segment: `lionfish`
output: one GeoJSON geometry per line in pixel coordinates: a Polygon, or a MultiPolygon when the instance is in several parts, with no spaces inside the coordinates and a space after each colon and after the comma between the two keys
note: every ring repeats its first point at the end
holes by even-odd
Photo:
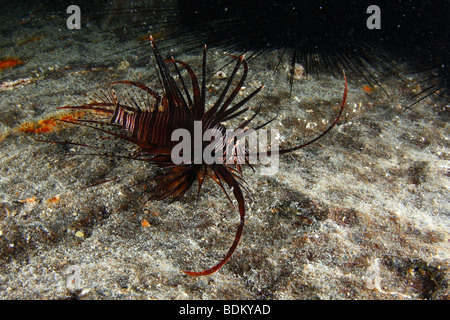
{"type": "MultiPolygon", "coordinates": [[[[169,60],[163,60],[152,36],[150,40],[157,67],[159,80],[162,87],[162,94],[143,84],[126,80],[112,82],[107,94],[97,96],[99,100],[82,105],[61,107],[58,109],[86,110],[106,115],[107,120],[98,120],[77,119],[64,122],[92,128],[118,139],[124,140],[135,146],[135,150],[131,158],[141,160],[156,165],[162,169],[162,173],[156,174],[153,179],[158,185],[151,191],[154,198],[159,200],[170,197],[173,202],[179,200],[197,180],[199,194],[206,176],[216,182],[232,203],[224,185],[231,189],[238,206],[240,221],[232,244],[223,258],[211,268],[201,271],[183,271],[186,275],[196,276],[212,274],[221,268],[230,258],[238,245],[243,232],[246,209],[243,191],[242,165],[236,161],[210,163],[194,161],[194,154],[188,155],[191,160],[175,164],[171,156],[174,146],[179,142],[171,140],[174,130],[181,128],[194,135],[194,122],[201,121],[202,133],[211,128],[223,133],[226,129],[222,123],[240,116],[249,109],[245,104],[257,94],[264,86],[259,87],[240,101],[232,105],[241,89],[247,76],[248,66],[244,56],[229,55],[237,62],[223,90],[213,105],[207,110],[206,105],[206,45],[203,51],[202,73],[201,82],[189,65],[173,58],[169,60]],[[119,84],[140,91],[146,96],[145,103],[139,103],[130,96],[124,101],[118,98],[112,87],[119,84]],[[185,69],[190,79],[192,95],[184,82],[178,65],[185,69]],[[243,71],[240,79],[228,95],[234,78],[242,66],[243,71]],[[168,67],[169,62],[174,65],[181,87],[175,80],[168,67]],[[105,126],[119,127],[121,131],[106,130],[105,126]]],[[[290,148],[277,150],[278,154],[285,154],[302,148],[316,141],[325,135],[337,124],[345,107],[347,94],[347,83],[344,72],[345,86],[342,102],[337,116],[327,129],[310,141],[290,148]]],[[[244,135],[251,121],[256,117],[260,110],[259,108],[250,118],[242,122],[236,129],[241,129],[244,135]]],[[[236,139],[228,140],[224,138],[219,143],[219,150],[235,143],[236,139]]],[[[249,151],[245,148],[244,164],[249,164],[249,151]]],[[[259,156],[272,156],[274,151],[258,152],[259,156]]],[[[57,142],[82,146],[88,145],[72,142],[57,142]]],[[[268,124],[269,121],[252,129],[257,130],[268,124]]]]}

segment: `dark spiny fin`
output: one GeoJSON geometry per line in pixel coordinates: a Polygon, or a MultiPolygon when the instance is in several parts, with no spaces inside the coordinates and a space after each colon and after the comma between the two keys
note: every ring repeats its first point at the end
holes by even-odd
{"type": "Polygon", "coordinates": [[[277,120],[278,114],[276,115],[271,119],[261,124],[256,127],[252,128],[256,131],[264,127],[275,120],[276,118],[277,120]]]}
{"type": "Polygon", "coordinates": [[[157,186],[151,191],[155,199],[160,200],[168,197],[172,197],[171,203],[172,202],[179,200],[190,187],[195,180],[196,175],[195,171],[182,166],[175,166],[168,172],[156,176],[152,179],[157,181],[157,186]]]}
{"type": "Polygon", "coordinates": [[[45,140],[35,139],[35,141],[49,143],[59,144],[66,145],[73,145],[85,147],[92,148],[96,149],[98,147],[89,145],[74,142],[66,141],[49,141],[45,140]]]}
{"type": "Polygon", "coordinates": [[[213,171],[213,173],[209,175],[220,187],[232,205],[234,205],[233,204],[232,200],[224,186],[221,180],[220,176],[218,176],[216,172],[213,171]]]}
{"type": "Polygon", "coordinates": [[[242,60],[242,64],[244,68],[243,75],[242,75],[240,80],[233,91],[224,103],[217,113],[220,118],[220,115],[226,111],[228,107],[234,99],[241,89],[247,76],[248,72],[248,67],[247,63],[244,58],[244,55],[243,55],[239,57],[232,55],[231,56],[236,59],[241,60],[242,60]]]}
{"type": "MultiPolygon", "coordinates": [[[[184,103],[191,107],[193,104],[192,100],[187,87],[184,81],[180,71],[176,63],[176,61],[172,56],[172,59],[170,60],[166,60],[166,62],[173,62],[173,64],[183,88],[187,99],[187,102],[184,103]]],[[[184,95],[180,94],[182,98],[184,97],[182,96],[184,95]]]]}
{"type": "Polygon", "coordinates": [[[162,99],[157,92],[148,87],[147,86],[140,83],[137,83],[133,81],[123,80],[119,81],[115,81],[111,83],[110,84],[110,85],[121,84],[126,84],[130,85],[135,86],[145,91],[152,96],[159,102],[163,101],[162,100],[162,99]]]}
{"type": "Polygon", "coordinates": [[[200,105],[204,108],[202,109],[198,108],[196,111],[195,115],[195,119],[200,119],[202,118],[205,111],[206,101],[206,69],[207,47],[208,46],[204,45],[203,56],[202,69],[202,73],[201,94],[201,100],[200,105]]]}
{"type": "Polygon", "coordinates": [[[289,70],[289,84],[290,88],[289,95],[290,99],[292,96],[292,92],[294,80],[295,70],[295,66],[297,58],[296,59],[297,51],[298,50],[293,50],[289,70]]]}
{"type": "MultiPolygon", "coordinates": [[[[338,115],[329,127],[320,134],[315,138],[303,144],[289,148],[285,149],[278,150],[278,154],[283,154],[295,151],[305,147],[313,143],[321,138],[325,135],[331,130],[332,130],[339,120],[342,114],[346,104],[347,94],[347,80],[344,72],[345,87],[343,95],[343,101],[342,101],[338,115]]],[[[259,152],[255,154],[258,156],[271,156],[272,152],[270,150],[266,152],[259,152]]]]}
{"type": "MultiPolygon", "coordinates": [[[[194,107],[200,106],[199,105],[201,101],[201,94],[199,86],[197,77],[193,70],[191,69],[189,65],[184,62],[172,59],[171,61],[175,64],[176,63],[177,63],[183,66],[188,73],[191,79],[192,86],[194,97],[194,107]]],[[[181,80],[181,76],[179,73],[180,78],[181,80]]],[[[184,82],[183,85],[185,87],[184,82]]],[[[190,103],[192,104],[191,100],[190,103]]]]}
{"type": "Polygon", "coordinates": [[[245,202],[241,188],[239,183],[234,176],[225,166],[221,165],[216,165],[212,167],[212,168],[217,175],[223,179],[232,190],[235,197],[238,203],[239,210],[240,216],[240,222],[237,230],[235,236],[235,238],[232,244],[224,258],[221,261],[211,268],[203,271],[198,272],[190,271],[182,271],[186,274],[192,276],[200,276],[209,275],[215,272],[221,268],[230,258],[234,252],[237,246],[242,235],[245,221],[245,202]]]}
{"type": "Polygon", "coordinates": [[[152,36],[150,36],[150,40],[153,51],[156,61],[163,86],[164,92],[165,97],[167,97],[169,103],[168,105],[169,111],[173,112],[177,112],[176,108],[178,104],[177,103],[183,100],[180,95],[181,93],[172,76],[171,75],[169,70],[157,47],[155,42],[152,36]]]}
{"type": "Polygon", "coordinates": [[[250,94],[235,105],[231,108],[227,110],[223,113],[221,115],[221,119],[217,122],[222,122],[236,117],[242,113],[242,112],[239,111],[233,114],[232,113],[236,111],[240,108],[250,100],[264,88],[264,85],[263,85],[256,89],[250,94]]]}
{"type": "Polygon", "coordinates": [[[206,175],[204,171],[202,170],[198,170],[196,171],[198,184],[197,195],[197,203],[200,197],[201,189],[203,185],[204,180],[206,175]]]}
{"type": "Polygon", "coordinates": [[[205,121],[208,123],[213,119],[214,119],[217,111],[221,104],[231,85],[232,81],[238,70],[244,58],[244,56],[240,56],[236,63],[236,65],[230,77],[229,78],[227,83],[221,94],[215,104],[207,111],[205,115],[206,117],[205,121]]]}
{"type": "Polygon", "coordinates": [[[259,113],[261,109],[261,103],[258,107],[258,108],[250,118],[242,122],[236,129],[245,129],[245,128],[259,113]]]}
{"type": "Polygon", "coordinates": [[[62,109],[81,110],[90,110],[99,112],[103,112],[111,114],[113,113],[113,109],[106,109],[102,107],[114,106],[114,104],[113,103],[99,102],[93,102],[84,105],[76,106],[69,106],[59,107],[56,109],[62,109]]]}
{"type": "Polygon", "coordinates": [[[113,178],[109,179],[94,183],[84,187],[83,189],[86,189],[96,186],[110,182],[115,181],[119,179],[119,177],[115,178],[113,178]]]}
{"type": "MultiPolygon", "coordinates": [[[[153,149],[156,147],[152,144],[150,144],[132,137],[126,136],[128,135],[119,134],[106,130],[93,126],[82,123],[79,121],[74,121],[60,120],[60,121],[77,125],[92,128],[101,132],[103,132],[118,138],[121,139],[128,141],[137,145],[138,146],[149,149],[153,149]]],[[[163,154],[171,154],[171,150],[170,149],[166,149],[160,148],[158,153],[163,154]]]]}

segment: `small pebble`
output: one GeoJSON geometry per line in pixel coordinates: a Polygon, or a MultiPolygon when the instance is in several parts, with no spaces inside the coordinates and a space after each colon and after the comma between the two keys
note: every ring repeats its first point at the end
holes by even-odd
{"type": "Polygon", "coordinates": [[[80,238],[84,238],[84,233],[83,232],[79,230],[79,232],[78,230],[75,234],[76,237],[80,238]]]}

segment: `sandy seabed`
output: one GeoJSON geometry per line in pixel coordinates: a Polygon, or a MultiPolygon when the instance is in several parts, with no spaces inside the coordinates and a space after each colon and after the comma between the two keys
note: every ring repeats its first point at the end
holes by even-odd
{"type": "MultiPolygon", "coordinates": [[[[418,77],[404,72],[402,81],[391,75],[378,75],[390,98],[378,87],[369,87],[357,74],[347,73],[349,88],[347,107],[338,126],[318,142],[304,149],[281,157],[278,173],[272,176],[260,175],[260,168],[243,170],[251,193],[247,197],[247,219],[243,237],[232,259],[215,274],[205,277],[188,277],[180,270],[202,270],[213,265],[224,256],[233,239],[240,215],[213,181],[207,181],[197,202],[195,187],[180,202],[150,201],[145,185],[135,183],[151,178],[155,168],[141,162],[73,154],[87,152],[80,147],[37,142],[36,139],[108,144],[98,138],[105,135],[90,129],[64,125],[54,120],[63,116],[60,106],[88,102],[92,94],[112,81],[127,79],[158,87],[149,46],[117,54],[110,53],[142,44],[138,37],[131,39],[110,38],[94,27],[71,31],[54,21],[37,26],[24,24],[2,33],[0,39],[0,57],[14,56],[24,61],[22,65],[0,71],[0,299],[64,299],[74,297],[91,299],[448,299],[450,246],[448,104],[432,96],[406,110],[416,90],[418,77]],[[117,177],[121,179],[89,188],[90,184],[117,177]]],[[[279,129],[282,145],[311,139],[327,126],[335,116],[342,98],[344,81],[327,75],[309,76],[296,80],[290,96],[287,69],[283,66],[274,74],[280,53],[272,52],[252,61],[242,98],[263,83],[266,87],[249,105],[254,111],[262,103],[260,122],[279,116],[269,127],[279,129]]],[[[227,59],[220,50],[212,49],[208,52],[209,100],[211,105],[226,81],[217,71],[227,59]]],[[[176,56],[201,71],[201,51],[176,56]]],[[[222,71],[231,74],[230,66],[222,71]]]]}

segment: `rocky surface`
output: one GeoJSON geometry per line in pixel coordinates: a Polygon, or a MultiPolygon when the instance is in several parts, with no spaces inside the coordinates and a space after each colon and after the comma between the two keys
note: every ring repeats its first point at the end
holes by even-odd
{"type": "MultiPolygon", "coordinates": [[[[106,299],[448,299],[450,246],[448,104],[434,97],[428,98],[407,110],[417,86],[417,77],[404,73],[402,82],[394,76],[378,75],[391,100],[377,87],[370,87],[356,74],[348,73],[349,89],[347,108],[338,126],[320,141],[300,151],[280,157],[279,172],[272,176],[262,176],[257,165],[255,173],[247,167],[244,172],[250,192],[247,198],[247,220],[242,241],[231,259],[219,272],[207,277],[188,277],[181,270],[200,270],[211,266],[223,256],[231,243],[240,217],[214,181],[208,181],[198,201],[194,190],[177,203],[149,200],[146,182],[155,171],[153,167],[131,160],[84,155],[88,150],[75,146],[37,142],[41,140],[99,143],[108,148],[117,147],[100,139],[102,135],[94,130],[66,125],[55,120],[67,115],[56,107],[89,101],[90,96],[111,81],[126,79],[158,86],[148,46],[112,55],[115,51],[142,45],[141,38],[123,39],[111,37],[92,26],[72,31],[52,20],[45,23],[10,23],[0,38],[0,57],[14,56],[24,61],[21,65],[0,71],[0,299],[7,299],[106,299]],[[88,186],[114,177],[119,179],[93,187],[88,186]]],[[[265,89],[250,105],[254,111],[262,103],[260,122],[279,116],[269,127],[279,129],[282,145],[310,139],[323,130],[336,114],[342,97],[343,81],[326,75],[297,77],[290,96],[286,70],[283,66],[274,73],[280,53],[275,52],[251,61],[248,79],[242,96],[264,83],[265,89]]],[[[228,60],[220,50],[210,50],[208,57],[210,104],[219,93],[231,71],[228,66],[220,75],[215,72],[228,60]]],[[[200,71],[201,51],[177,57],[200,71]]]]}

